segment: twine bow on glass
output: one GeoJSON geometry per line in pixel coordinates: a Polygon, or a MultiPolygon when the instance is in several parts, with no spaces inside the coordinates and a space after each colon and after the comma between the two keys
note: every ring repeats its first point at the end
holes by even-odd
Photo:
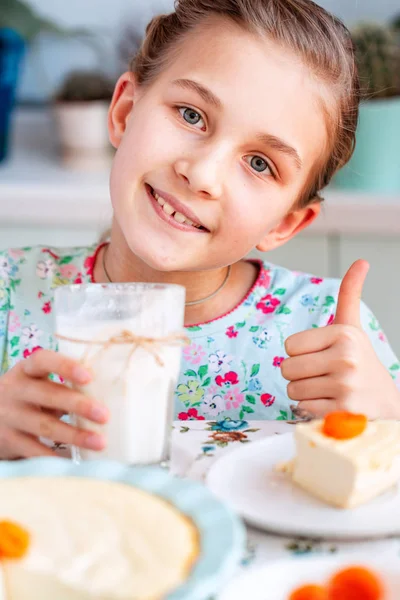
{"type": "Polygon", "coordinates": [[[95,354],[92,360],[94,360],[100,352],[104,351],[114,345],[131,345],[131,350],[128,356],[125,369],[128,367],[134,353],[139,347],[149,352],[160,367],[164,367],[164,363],[159,354],[160,350],[165,346],[184,346],[191,343],[185,334],[178,333],[159,338],[149,337],[137,335],[128,330],[123,330],[118,334],[109,338],[108,340],[87,340],[70,337],[58,334],[54,335],[57,338],[68,342],[88,345],[84,354],[81,360],[82,364],[86,364],[91,346],[100,346],[99,353],[95,354]]]}

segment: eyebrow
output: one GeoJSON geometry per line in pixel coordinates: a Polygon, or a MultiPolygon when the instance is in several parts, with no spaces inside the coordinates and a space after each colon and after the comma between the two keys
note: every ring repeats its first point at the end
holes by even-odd
{"type": "MultiPolygon", "coordinates": [[[[270,134],[260,133],[256,135],[256,139],[260,142],[271,147],[277,151],[290,157],[293,161],[298,171],[302,169],[302,161],[296,149],[280,138],[270,134]]],[[[173,81],[172,84],[198,93],[201,98],[206,102],[219,109],[222,109],[222,102],[212,91],[200,83],[190,79],[181,78],[173,81]]]]}
{"type": "Polygon", "coordinates": [[[262,143],[274,149],[279,152],[287,155],[292,159],[296,166],[297,170],[301,170],[302,166],[302,162],[297,150],[280,138],[270,134],[260,133],[256,135],[256,139],[262,143]]]}
{"type": "Polygon", "coordinates": [[[222,103],[220,99],[209,89],[198,82],[188,79],[177,79],[172,82],[173,85],[177,85],[182,88],[191,90],[197,92],[204,101],[214,106],[219,109],[222,107],[222,103]]]}

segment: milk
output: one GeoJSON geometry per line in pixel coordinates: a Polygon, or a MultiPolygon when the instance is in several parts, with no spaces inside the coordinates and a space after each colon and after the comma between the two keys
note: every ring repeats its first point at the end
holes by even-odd
{"type": "MultiPolygon", "coordinates": [[[[159,463],[167,458],[173,414],[173,398],[180,368],[181,346],[164,344],[153,348],[159,360],[146,348],[136,347],[129,343],[124,344],[96,345],[68,341],[61,338],[59,342],[59,351],[90,367],[93,374],[92,381],[87,385],[73,387],[83,393],[105,404],[110,411],[110,418],[107,424],[103,425],[96,424],[81,417],[76,417],[76,424],[80,427],[106,434],[107,446],[103,451],[79,450],[81,459],[108,458],[134,464],[146,464],[159,463]]],[[[135,332],[135,321],[130,319],[87,324],[85,326],[73,327],[68,318],[59,318],[57,324],[57,333],[70,339],[106,341],[126,331],[135,332]]]]}

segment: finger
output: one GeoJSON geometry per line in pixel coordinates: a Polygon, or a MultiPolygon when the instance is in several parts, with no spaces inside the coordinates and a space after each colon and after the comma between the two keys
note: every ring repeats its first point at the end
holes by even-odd
{"type": "Polygon", "coordinates": [[[39,381],[33,379],[24,386],[22,400],[45,408],[60,411],[64,414],[73,413],[98,423],[106,423],[109,417],[109,411],[105,405],[93,399],[86,396],[80,392],[72,390],[68,387],[47,380],[39,381]]]}
{"type": "Polygon", "coordinates": [[[38,441],[35,437],[13,430],[9,430],[2,436],[3,442],[6,442],[8,447],[12,449],[12,456],[10,453],[9,458],[27,458],[39,456],[48,456],[53,457],[57,456],[56,453],[46,446],[38,441]]]}
{"type": "Polygon", "coordinates": [[[71,382],[78,384],[86,384],[91,380],[92,376],[89,370],[85,368],[77,362],[67,357],[60,353],[48,350],[41,349],[31,355],[20,363],[24,373],[32,377],[41,378],[53,373],[58,375],[71,382]]]}
{"type": "Polygon", "coordinates": [[[317,418],[321,418],[332,411],[336,410],[336,402],[331,399],[322,398],[318,399],[299,402],[298,406],[300,410],[304,410],[307,414],[308,413],[317,418]]]}
{"type": "Polygon", "coordinates": [[[23,410],[11,412],[8,418],[8,424],[22,432],[26,433],[39,437],[47,438],[57,442],[89,449],[94,450],[102,450],[107,445],[104,436],[95,432],[78,428],[59,420],[52,416],[26,405],[23,410]]]}
{"type": "Polygon", "coordinates": [[[351,266],[345,275],[340,286],[336,312],[334,323],[346,325],[352,325],[357,327],[361,327],[360,316],[360,305],[364,283],[369,269],[369,263],[364,260],[356,260],[351,266]]]}
{"type": "Polygon", "coordinates": [[[338,329],[332,326],[327,327],[315,328],[296,333],[288,337],[285,341],[285,350],[289,357],[321,352],[329,348],[336,340],[338,336],[338,329]]]}
{"type": "Polygon", "coordinates": [[[287,387],[287,393],[290,399],[298,401],[313,400],[321,398],[326,398],[328,399],[336,397],[334,393],[334,386],[330,377],[328,376],[324,376],[320,377],[317,377],[290,382],[287,387]]]}
{"type": "Polygon", "coordinates": [[[326,375],[331,372],[334,365],[334,352],[332,346],[324,351],[300,355],[288,358],[283,361],[281,365],[281,372],[283,377],[289,381],[294,381],[326,375]]]}

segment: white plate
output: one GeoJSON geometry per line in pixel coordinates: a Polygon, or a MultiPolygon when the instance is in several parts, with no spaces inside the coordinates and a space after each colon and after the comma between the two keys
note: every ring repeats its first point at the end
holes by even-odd
{"type": "Polygon", "coordinates": [[[400,534],[400,494],[397,487],[358,508],[345,510],[332,507],[315,498],[292,483],[289,475],[275,472],[275,464],[291,459],[295,453],[293,433],[265,438],[242,446],[218,459],[208,472],[207,483],[214,494],[228,504],[250,524],[256,527],[281,534],[338,539],[359,539],[383,537],[400,534]]]}
{"type": "Polygon", "coordinates": [[[218,598],[218,600],[242,600],[246,598],[257,600],[288,600],[289,595],[296,587],[309,583],[323,584],[337,570],[346,566],[361,565],[372,569],[381,576],[386,591],[385,600],[398,600],[400,596],[400,560],[395,558],[374,560],[363,555],[354,555],[345,557],[313,558],[311,557],[272,562],[266,567],[250,569],[242,575],[234,579],[231,583],[218,598]]]}

